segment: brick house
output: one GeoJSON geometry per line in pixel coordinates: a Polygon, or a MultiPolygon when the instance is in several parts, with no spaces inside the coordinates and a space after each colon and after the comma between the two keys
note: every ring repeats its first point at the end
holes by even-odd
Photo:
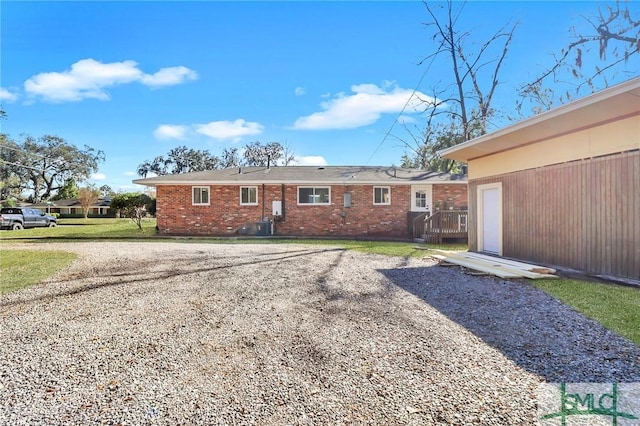
{"type": "Polygon", "coordinates": [[[245,167],[170,175],[134,180],[136,184],[156,187],[158,225],[159,233],[193,235],[223,235],[248,233],[268,223],[273,225],[271,232],[276,235],[291,236],[317,236],[390,238],[401,239],[411,238],[413,218],[436,209],[467,208],[467,185],[466,176],[391,167],[333,166],[282,166],[278,167],[245,167]]]}
{"type": "MultiPolygon", "coordinates": [[[[31,204],[28,206],[39,209],[48,213],[57,213],[61,215],[84,215],[80,201],[76,199],[64,199],[48,202],[43,202],[36,204],[31,204]]],[[[101,197],[89,208],[89,215],[111,217],[115,216],[115,213],[110,210],[111,197],[101,197]]]]}

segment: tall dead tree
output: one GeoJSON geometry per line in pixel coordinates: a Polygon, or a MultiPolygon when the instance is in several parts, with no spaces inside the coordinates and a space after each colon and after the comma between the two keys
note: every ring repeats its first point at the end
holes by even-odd
{"type": "Polygon", "coordinates": [[[443,67],[450,72],[451,80],[442,81],[432,88],[429,99],[423,100],[426,121],[425,130],[418,137],[412,136],[413,141],[404,143],[411,153],[404,156],[402,162],[405,166],[449,172],[455,168],[455,162],[439,158],[437,151],[471,139],[487,132],[491,119],[496,113],[492,106],[496,89],[500,83],[499,76],[510,46],[517,24],[506,24],[493,33],[483,43],[473,43],[474,29],[462,28],[459,22],[466,4],[450,0],[445,3],[423,1],[429,20],[424,26],[433,31],[431,39],[435,44],[434,51],[422,60],[419,64],[430,68],[434,65],[443,67]]]}

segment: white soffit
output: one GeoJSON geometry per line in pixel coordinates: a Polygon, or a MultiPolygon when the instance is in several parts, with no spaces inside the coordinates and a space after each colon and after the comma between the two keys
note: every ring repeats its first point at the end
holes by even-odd
{"type": "Polygon", "coordinates": [[[628,81],[556,108],[545,112],[502,129],[482,136],[440,152],[441,156],[459,161],[467,162],[473,159],[500,152],[570,133],[609,122],[640,114],[640,77],[628,81]]]}

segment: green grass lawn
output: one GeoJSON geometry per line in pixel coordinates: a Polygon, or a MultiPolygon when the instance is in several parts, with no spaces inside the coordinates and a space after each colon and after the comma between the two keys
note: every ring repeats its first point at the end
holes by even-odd
{"type": "Polygon", "coordinates": [[[1,294],[39,283],[44,279],[70,264],[77,256],[73,253],[58,251],[9,250],[0,250],[0,294],[1,294]]]}
{"type": "Polygon", "coordinates": [[[116,239],[143,238],[155,236],[155,227],[156,223],[155,219],[144,219],[142,231],[130,219],[102,218],[74,219],[58,219],[59,226],[52,228],[38,228],[26,229],[18,231],[4,231],[0,232],[0,241],[8,242],[43,240],[49,241],[56,240],[83,239],[116,239]]]}
{"type": "Polygon", "coordinates": [[[467,246],[463,244],[450,244],[441,246],[420,244],[410,242],[366,241],[327,239],[290,239],[263,237],[184,237],[176,238],[156,235],[155,227],[156,223],[155,219],[144,219],[142,231],[129,219],[102,218],[78,219],[60,219],[58,228],[39,228],[16,231],[0,231],[0,242],[19,242],[23,241],[36,242],[113,239],[145,239],[188,242],[232,243],[236,244],[245,243],[278,243],[285,244],[292,243],[339,246],[348,249],[368,253],[407,257],[419,257],[424,255],[427,248],[439,248],[449,250],[466,250],[467,246]]]}
{"type": "Polygon", "coordinates": [[[617,285],[568,279],[558,280],[531,280],[532,284],[579,312],[597,321],[604,326],[626,337],[640,346],[640,289],[617,285]]]}

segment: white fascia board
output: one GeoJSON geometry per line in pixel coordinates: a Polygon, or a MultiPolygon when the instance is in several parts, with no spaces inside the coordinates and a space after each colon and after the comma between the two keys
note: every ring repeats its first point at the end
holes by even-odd
{"type": "Polygon", "coordinates": [[[418,181],[393,182],[383,181],[316,181],[162,181],[145,183],[134,181],[132,183],[149,186],[200,186],[207,185],[228,186],[226,185],[239,186],[272,185],[315,185],[319,186],[336,185],[367,185],[388,186],[411,185],[420,184],[424,185],[431,184],[463,184],[467,185],[468,181],[454,180],[456,181],[418,181]]]}
{"type": "Polygon", "coordinates": [[[442,156],[475,146],[496,138],[516,132],[522,129],[540,124],[546,121],[610,98],[640,88],[640,76],[630,80],[609,88],[600,91],[547,111],[541,113],[496,131],[478,137],[449,148],[437,151],[438,156],[442,156]]]}

